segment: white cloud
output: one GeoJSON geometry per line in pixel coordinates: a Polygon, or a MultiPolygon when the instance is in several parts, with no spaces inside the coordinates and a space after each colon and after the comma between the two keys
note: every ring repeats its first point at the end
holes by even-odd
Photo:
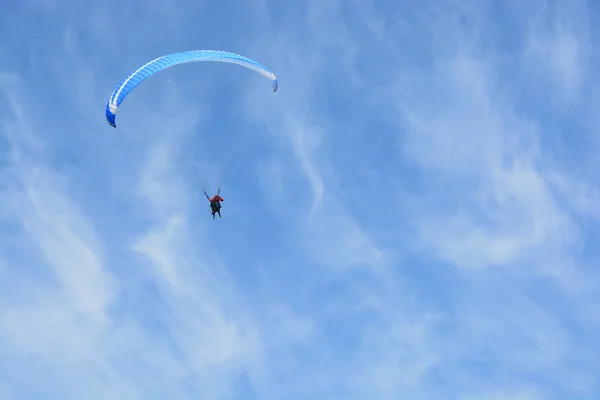
{"type": "Polygon", "coordinates": [[[528,56],[525,60],[535,66],[534,73],[548,71],[551,75],[549,81],[558,88],[563,96],[568,100],[576,100],[583,88],[582,86],[586,80],[588,58],[590,53],[587,16],[589,12],[587,2],[574,0],[562,3],[555,7],[550,7],[546,3],[533,19],[526,39],[528,52],[528,56]]]}

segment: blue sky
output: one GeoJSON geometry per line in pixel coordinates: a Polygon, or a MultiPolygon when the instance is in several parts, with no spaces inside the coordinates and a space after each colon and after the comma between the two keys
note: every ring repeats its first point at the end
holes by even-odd
{"type": "Polygon", "coordinates": [[[349,399],[568,400],[600,398],[599,196],[599,81],[596,75],[599,5],[591,1],[329,1],[103,1],[30,0],[6,3],[0,16],[0,395],[4,399],[349,399]],[[267,79],[238,66],[215,63],[188,64],[172,68],[141,84],[121,105],[115,130],[104,121],[104,106],[115,85],[132,70],[159,55],[195,49],[219,49],[244,54],[275,71],[281,88],[274,94],[267,79]],[[222,220],[213,221],[202,189],[213,192],[220,184],[225,201],[222,220]]]}

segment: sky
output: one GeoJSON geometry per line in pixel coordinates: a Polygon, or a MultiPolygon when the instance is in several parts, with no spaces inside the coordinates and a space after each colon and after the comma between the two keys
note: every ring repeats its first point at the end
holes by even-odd
{"type": "Polygon", "coordinates": [[[576,400],[600,399],[600,212],[599,171],[600,81],[597,75],[600,5],[593,1],[493,0],[336,0],[106,1],[26,0],[3,3],[0,19],[0,399],[163,399],[576,400]],[[185,64],[160,72],[137,87],[120,106],[116,130],[105,121],[105,104],[114,87],[133,70],[160,55],[196,49],[218,49],[242,54],[264,64],[278,76],[279,90],[274,94],[267,78],[236,65],[213,63],[185,64]],[[212,220],[203,189],[212,194],[221,186],[223,219],[212,220]]]}

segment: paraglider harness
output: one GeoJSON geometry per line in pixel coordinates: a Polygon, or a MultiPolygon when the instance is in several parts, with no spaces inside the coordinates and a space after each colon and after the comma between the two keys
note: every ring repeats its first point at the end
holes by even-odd
{"type": "Polygon", "coordinates": [[[220,211],[221,207],[220,200],[221,202],[220,193],[220,189],[219,187],[217,195],[213,197],[213,199],[212,200],[204,190],[205,195],[210,202],[210,205],[212,213],[213,219],[215,218],[215,213],[218,213],[221,218],[221,214],[220,211]]]}

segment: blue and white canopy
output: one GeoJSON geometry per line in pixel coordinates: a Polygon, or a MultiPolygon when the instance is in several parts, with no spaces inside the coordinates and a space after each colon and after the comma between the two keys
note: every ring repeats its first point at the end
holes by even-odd
{"type": "Polygon", "coordinates": [[[276,76],[265,67],[255,61],[241,55],[223,51],[211,50],[196,50],[162,56],[151,61],[134,71],[117,86],[112,93],[106,105],[106,119],[111,126],[116,127],[116,114],[121,103],[130,92],[143,81],[153,75],[163,70],[172,66],[185,63],[205,61],[224,62],[237,64],[255,71],[261,74],[272,81],[272,86],[274,93],[278,88],[278,84],[276,76]]]}

